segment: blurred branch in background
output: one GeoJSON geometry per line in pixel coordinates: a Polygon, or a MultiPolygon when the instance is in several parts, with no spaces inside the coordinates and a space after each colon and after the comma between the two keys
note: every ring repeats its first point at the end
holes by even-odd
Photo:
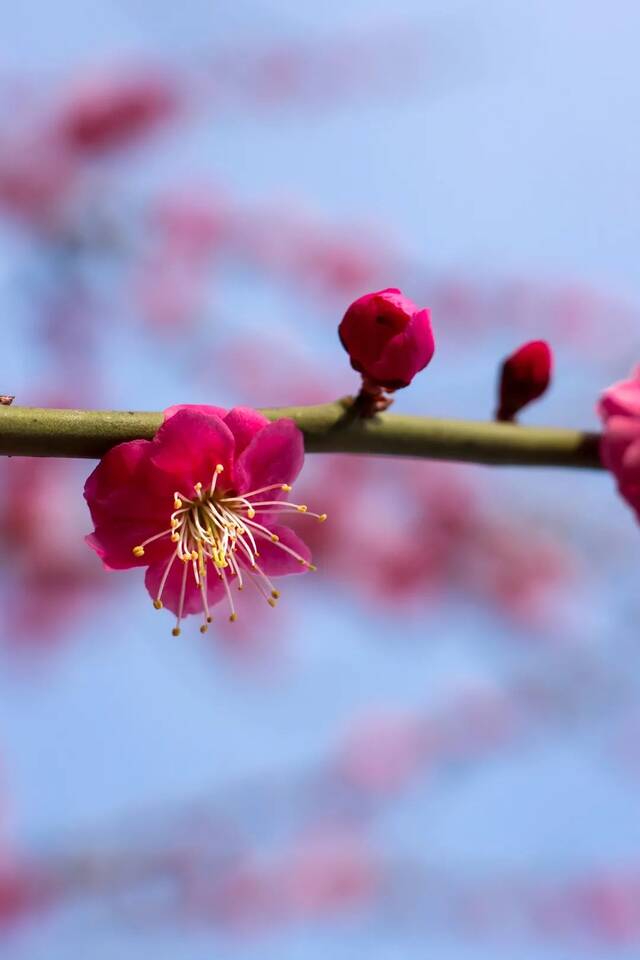
{"type": "Polygon", "coordinates": [[[479,765],[521,753],[527,746],[544,744],[549,736],[568,738],[617,721],[637,695],[637,683],[622,666],[593,655],[551,655],[534,669],[518,671],[500,688],[488,683],[464,686],[443,705],[372,712],[346,728],[331,754],[309,769],[264,774],[248,782],[213,787],[209,795],[172,810],[163,809],[94,830],[92,837],[71,837],[48,851],[15,860],[0,875],[0,922],[11,926],[76,903],[86,908],[95,900],[121,923],[211,928],[227,935],[260,935],[305,921],[325,925],[340,916],[366,913],[388,926],[457,935],[509,936],[538,940],[572,939],[640,941],[640,910],[635,894],[638,882],[638,862],[575,868],[562,863],[510,869],[497,862],[441,866],[429,853],[430,842],[420,842],[409,860],[381,851],[376,829],[401,798],[416,790],[428,810],[435,791],[455,787],[479,765]]]}

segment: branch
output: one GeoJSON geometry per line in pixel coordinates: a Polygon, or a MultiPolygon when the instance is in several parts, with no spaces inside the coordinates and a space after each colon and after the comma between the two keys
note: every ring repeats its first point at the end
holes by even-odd
{"type": "MultiPolygon", "coordinates": [[[[303,431],[307,453],[336,452],[424,458],[498,465],[545,466],[600,469],[599,434],[559,428],[527,427],[506,423],[454,420],[387,414],[381,414],[369,419],[356,418],[349,399],[321,405],[266,409],[262,411],[271,421],[290,416],[303,431]]],[[[151,439],[163,421],[161,413],[58,409],[0,406],[0,455],[90,458],[100,458],[112,445],[135,439],[151,439]]]]}

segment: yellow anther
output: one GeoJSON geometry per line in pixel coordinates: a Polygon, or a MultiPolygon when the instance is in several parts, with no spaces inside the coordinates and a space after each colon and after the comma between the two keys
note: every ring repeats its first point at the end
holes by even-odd
{"type": "Polygon", "coordinates": [[[290,492],[292,490],[292,486],[286,483],[281,485],[281,490],[286,492],[290,492]]]}
{"type": "Polygon", "coordinates": [[[191,552],[190,557],[191,560],[197,560],[198,558],[198,552],[194,550],[194,551],[191,552]]]}
{"type": "Polygon", "coordinates": [[[271,542],[275,543],[279,542],[280,539],[278,535],[272,534],[270,535],[271,542]]]}
{"type": "Polygon", "coordinates": [[[194,486],[195,491],[199,494],[201,492],[202,488],[202,484],[201,482],[197,482],[194,486]]]}
{"type": "Polygon", "coordinates": [[[216,474],[221,474],[224,470],[224,466],[221,464],[217,464],[215,470],[216,474]]]}
{"type": "Polygon", "coordinates": [[[183,505],[182,500],[176,497],[174,500],[173,505],[174,505],[174,509],[178,510],[178,509],[182,508],[183,505]]]}
{"type": "Polygon", "coordinates": [[[174,627],[172,630],[172,634],[175,638],[176,637],[180,636],[181,631],[179,627],[174,627]]]}
{"type": "Polygon", "coordinates": [[[248,511],[247,515],[249,519],[253,519],[255,517],[256,513],[255,509],[251,508],[248,511]]]}
{"type": "Polygon", "coordinates": [[[272,608],[274,608],[278,605],[277,604],[276,600],[272,598],[268,598],[268,601],[267,601],[272,608]]]}
{"type": "Polygon", "coordinates": [[[230,614],[229,618],[229,622],[233,622],[232,623],[237,621],[237,615],[234,611],[234,613],[230,614]]]}
{"type": "Polygon", "coordinates": [[[175,543],[179,542],[180,538],[180,536],[178,533],[174,532],[170,537],[171,541],[175,543]]]}
{"type": "Polygon", "coordinates": [[[302,513],[306,513],[308,509],[307,505],[302,504],[297,506],[297,510],[302,513]]]}
{"type": "Polygon", "coordinates": [[[163,608],[163,604],[161,600],[160,599],[156,599],[153,601],[153,605],[155,609],[159,610],[163,608]]]}
{"type": "Polygon", "coordinates": [[[316,572],[318,567],[311,563],[307,563],[305,562],[306,567],[307,565],[308,570],[312,572],[316,572]]]}
{"type": "Polygon", "coordinates": [[[209,624],[205,623],[201,625],[199,629],[201,634],[205,634],[208,629],[208,625],[209,624]]]}
{"type": "Polygon", "coordinates": [[[180,520],[177,518],[172,518],[171,520],[171,524],[170,524],[173,529],[177,528],[180,524],[180,520]]]}
{"type": "Polygon", "coordinates": [[[323,522],[327,520],[327,514],[325,513],[321,514],[317,517],[318,522],[323,522]]]}
{"type": "Polygon", "coordinates": [[[273,590],[271,593],[271,597],[276,600],[280,598],[281,594],[278,590],[273,590]]]}
{"type": "Polygon", "coordinates": [[[139,546],[134,546],[132,550],[133,555],[139,558],[140,557],[144,556],[145,551],[143,546],[137,545],[139,546]]]}

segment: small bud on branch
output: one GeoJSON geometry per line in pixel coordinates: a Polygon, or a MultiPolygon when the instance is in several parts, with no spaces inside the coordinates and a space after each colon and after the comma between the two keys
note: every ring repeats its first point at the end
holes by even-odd
{"type": "Polygon", "coordinates": [[[549,346],[545,341],[539,340],[526,343],[504,360],[501,368],[499,382],[499,401],[496,419],[500,421],[514,421],[518,413],[526,406],[543,395],[550,385],[552,366],[552,354],[549,346]]]}
{"type": "Polygon", "coordinates": [[[394,287],[360,297],[348,308],[338,328],[339,338],[350,359],[352,368],[362,375],[363,383],[356,401],[356,410],[359,416],[367,418],[387,409],[393,401],[387,394],[409,386],[415,375],[426,367],[433,357],[435,346],[429,310],[420,308],[394,287]]]}

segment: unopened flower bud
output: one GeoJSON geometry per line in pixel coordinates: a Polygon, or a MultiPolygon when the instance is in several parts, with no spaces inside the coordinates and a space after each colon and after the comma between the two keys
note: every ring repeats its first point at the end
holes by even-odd
{"type": "Polygon", "coordinates": [[[495,419],[502,421],[513,421],[521,409],[544,394],[550,383],[552,368],[552,351],[545,341],[539,340],[526,343],[504,360],[501,369],[499,383],[499,404],[495,419]]]}
{"type": "Polygon", "coordinates": [[[432,358],[435,347],[429,310],[420,308],[395,288],[388,288],[361,297],[350,305],[339,327],[339,336],[342,344],[349,355],[352,367],[372,386],[391,391],[407,387],[418,372],[427,366],[432,358]]]}

